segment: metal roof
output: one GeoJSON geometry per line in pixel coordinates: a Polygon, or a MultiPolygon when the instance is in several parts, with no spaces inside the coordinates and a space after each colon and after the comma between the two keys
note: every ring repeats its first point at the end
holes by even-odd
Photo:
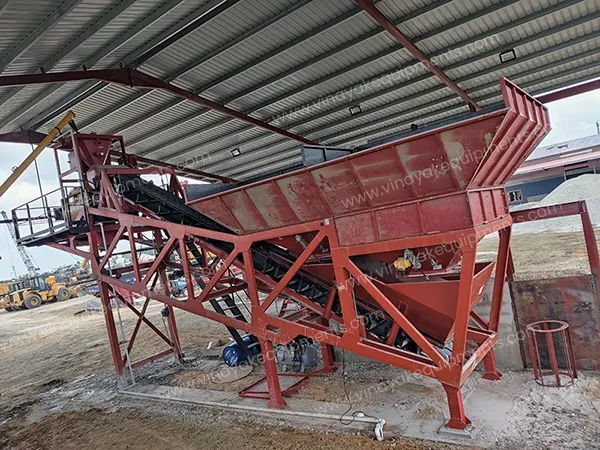
{"type": "Polygon", "coordinates": [[[567,141],[554,144],[542,147],[539,147],[529,156],[528,161],[538,160],[544,158],[554,158],[558,157],[569,156],[574,152],[580,152],[586,150],[590,151],[600,149],[600,134],[594,135],[567,141]]]}
{"type": "MultiPolygon", "coordinates": [[[[353,0],[64,0],[58,3],[39,0],[0,0],[0,74],[5,75],[96,69],[131,67],[271,124],[323,144],[344,147],[356,146],[407,130],[412,122],[423,125],[469,112],[468,105],[353,0]],[[350,115],[349,106],[360,105],[361,113],[350,115]]],[[[600,77],[600,0],[381,0],[373,2],[378,10],[482,108],[501,102],[498,78],[504,75],[534,95],[600,77]],[[499,55],[513,49],[517,58],[501,63],[499,55]]],[[[130,152],[243,180],[300,162],[299,143],[164,92],[113,85],[93,80],[64,84],[0,88],[0,132],[35,129],[43,132],[54,125],[67,107],[75,111],[81,131],[124,135],[130,152]],[[240,156],[233,157],[231,149],[240,148],[240,156]]]]}

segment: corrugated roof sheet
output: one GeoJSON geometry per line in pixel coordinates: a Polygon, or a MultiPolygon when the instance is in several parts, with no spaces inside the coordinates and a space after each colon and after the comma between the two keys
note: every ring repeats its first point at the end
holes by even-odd
{"type": "MultiPolygon", "coordinates": [[[[206,0],[195,2],[179,0],[64,0],[60,2],[24,0],[10,3],[0,18],[0,61],[8,62],[2,75],[36,72],[43,64],[46,71],[80,70],[82,64],[95,69],[136,63],[138,69],[247,114],[325,144],[345,146],[359,145],[407,130],[412,122],[422,125],[462,114],[468,110],[464,102],[423,66],[351,0],[206,0]],[[348,108],[360,104],[361,113],[352,115],[348,108]]],[[[536,94],[600,76],[600,3],[596,0],[414,0],[376,0],[375,5],[410,39],[483,107],[501,102],[498,78],[504,75],[536,94]],[[517,59],[501,64],[498,53],[513,49],[517,59]]],[[[300,144],[163,92],[152,92],[90,81],[63,85],[0,88],[0,133],[36,126],[41,132],[54,124],[61,114],[60,106],[71,102],[81,128],[87,132],[123,134],[131,152],[172,162],[188,161],[195,167],[244,179],[298,162],[300,144]],[[240,148],[241,156],[232,158],[231,148],[240,148]]]]}
{"type": "Polygon", "coordinates": [[[593,150],[600,147],[600,134],[590,136],[536,148],[526,161],[530,162],[544,158],[568,156],[574,152],[586,150],[593,150]]]}

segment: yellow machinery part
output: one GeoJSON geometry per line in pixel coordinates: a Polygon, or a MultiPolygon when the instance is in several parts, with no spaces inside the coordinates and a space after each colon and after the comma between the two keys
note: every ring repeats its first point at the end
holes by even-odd
{"type": "Polygon", "coordinates": [[[404,258],[398,258],[393,264],[396,269],[400,271],[405,272],[411,269],[413,266],[412,262],[404,258]]]}
{"type": "Polygon", "coordinates": [[[75,117],[73,112],[69,111],[66,115],[55,128],[51,130],[47,136],[43,140],[11,174],[0,187],[0,198],[7,191],[29,166],[41,153],[47,146],[49,146],[56,137],[68,123],[72,121],[75,117]]]}

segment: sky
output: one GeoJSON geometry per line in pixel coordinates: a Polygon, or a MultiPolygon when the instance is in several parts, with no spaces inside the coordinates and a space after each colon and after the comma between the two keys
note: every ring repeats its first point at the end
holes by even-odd
{"type": "MultiPolygon", "coordinates": [[[[596,134],[596,121],[600,121],[600,90],[597,90],[548,104],[551,122],[553,129],[540,145],[548,145],[596,134]]],[[[33,164],[0,199],[0,211],[6,211],[9,216],[12,209],[40,196],[35,169],[33,164]]],[[[26,274],[26,270],[9,235],[6,225],[0,225],[0,280],[13,278],[13,265],[18,275],[26,274]]],[[[65,252],[45,247],[29,248],[31,254],[41,271],[48,271],[62,265],[75,263],[79,259],[65,252]]],[[[11,168],[19,165],[32,150],[30,145],[0,143],[0,181],[4,181],[10,174],[11,168]]],[[[58,187],[56,167],[53,151],[47,148],[37,159],[43,191],[48,192],[58,187]]],[[[63,163],[66,168],[66,156],[62,154],[63,163]]]]}

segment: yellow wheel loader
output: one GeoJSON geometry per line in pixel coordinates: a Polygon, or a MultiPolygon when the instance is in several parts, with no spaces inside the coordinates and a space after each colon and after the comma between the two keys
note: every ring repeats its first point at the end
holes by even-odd
{"type": "Polygon", "coordinates": [[[3,296],[0,300],[0,307],[8,311],[14,311],[20,309],[32,309],[40,306],[44,303],[56,301],[64,301],[76,295],[75,289],[68,289],[64,284],[56,282],[54,277],[45,278],[41,276],[37,276],[20,281],[8,284],[8,293],[3,296]]]}

